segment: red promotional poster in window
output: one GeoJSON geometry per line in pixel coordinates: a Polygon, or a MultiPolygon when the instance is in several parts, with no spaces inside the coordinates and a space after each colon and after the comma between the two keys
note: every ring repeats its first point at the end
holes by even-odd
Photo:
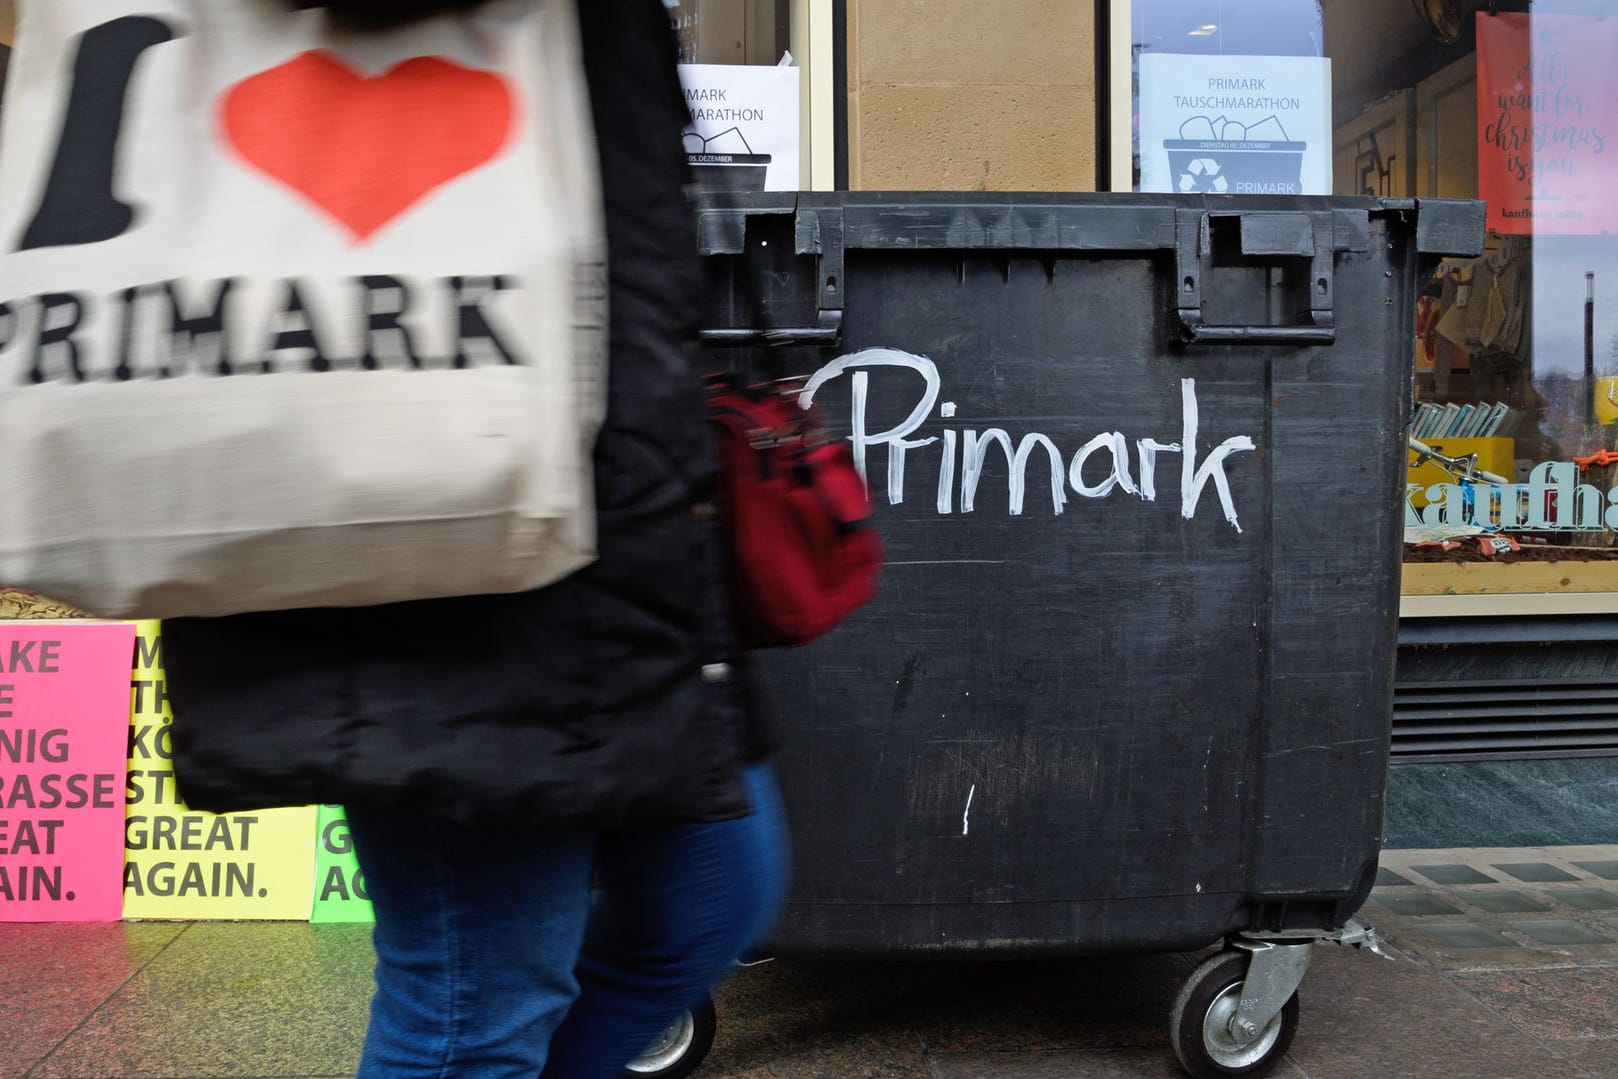
{"type": "Polygon", "coordinates": [[[1618,231],[1618,105],[1618,18],[1564,15],[1492,14],[1477,14],[1477,58],[1479,194],[1488,204],[1488,227],[1502,234],[1593,234],[1618,231]]]}

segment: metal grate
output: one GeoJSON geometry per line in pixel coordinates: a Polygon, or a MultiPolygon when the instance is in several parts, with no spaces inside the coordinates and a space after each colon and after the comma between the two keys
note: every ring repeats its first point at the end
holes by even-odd
{"type": "Polygon", "coordinates": [[[1398,683],[1394,692],[1391,754],[1394,762],[1425,762],[1618,755],[1618,679],[1575,678],[1561,679],[1490,680],[1398,683]]]}

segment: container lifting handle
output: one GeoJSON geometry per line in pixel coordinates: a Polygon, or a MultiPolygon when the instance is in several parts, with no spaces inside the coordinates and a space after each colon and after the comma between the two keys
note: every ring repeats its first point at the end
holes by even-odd
{"type": "MultiPolygon", "coordinates": [[[[840,343],[843,310],[844,256],[843,220],[841,207],[818,207],[798,210],[795,220],[795,254],[816,256],[817,320],[814,326],[788,327],[753,327],[706,329],[700,331],[700,340],[709,345],[734,346],[764,345],[769,346],[807,345],[833,347],[840,343]]],[[[754,317],[762,323],[763,314],[755,294],[754,317]]]]}
{"type": "Polygon", "coordinates": [[[841,334],[841,312],[829,313],[821,312],[821,325],[809,327],[704,329],[700,331],[700,339],[709,345],[732,346],[764,345],[771,346],[804,345],[836,346],[839,342],[841,334]]]}
{"type": "Polygon", "coordinates": [[[1216,325],[1203,322],[1204,293],[1213,265],[1207,210],[1179,210],[1176,214],[1176,311],[1181,335],[1188,344],[1289,345],[1323,346],[1335,343],[1333,296],[1334,221],[1329,212],[1256,212],[1240,214],[1242,256],[1309,258],[1308,302],[1297,323],[1284,325],[1216,325]]]}

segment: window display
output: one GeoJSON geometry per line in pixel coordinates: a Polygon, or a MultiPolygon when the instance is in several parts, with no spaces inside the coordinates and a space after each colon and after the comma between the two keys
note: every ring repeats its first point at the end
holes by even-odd
{"type": "MultiPolygon", "coordinates": [[[[1407,483],[1404,591],[1407,596],[1604,593],[1618,612],[1618,198],[1618,8],[1604,0],[1453,0],[1415,5],[1405,0],[1137,0],[1132,4],[1138,131],[1156,132],[1150,90],[1161,72],[1204,57],[1275,64],[1281,56],[1330,68],[1331,193],[1396,198],[1478,198],[1487,202],[1488,241],[1481,257],[1445,261],[1420,287],[1412,338],[1413,389],[1407,483]]],[[[1151,158],[1156,142],[1137,138],[1137,187],[1164,190],[1151,158]]],[[[1303,96],[1307,81],[1295,78],[1270,103],[1282,125],[1305,115],[1279,98],[1303,96]]],[[[1200,176],[1187,190],[1213,191],[1200,176]]]]}
{"type": "Polygon", "coordinates": [[[699,188],[717,194],[799,189],[801,184],[800,73],[788,52],[790,0],[664,0],[679,40],[680,77],[692,119],[685,136],[689,164],[699,188]]]}

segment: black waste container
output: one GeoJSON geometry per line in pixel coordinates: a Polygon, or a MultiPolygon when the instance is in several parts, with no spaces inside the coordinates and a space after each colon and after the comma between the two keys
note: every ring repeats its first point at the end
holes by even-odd
{"type": "Polygon", "coordinates": [[[1374,940],[1353,916],[1373,886],[1380,843],[1393,675],[1413,326],[1418,277],[1441,255],[1479,253],[1483,234],[1480,204],[1351,198],[848,193],[739,196],[700,214],[710,289],[704,332],[720,361],[808,379],[803,390],[863,464],[888,556],[878,599],[818,643],[764,656],[764,681],[788,744],[779,762],[794,844],[795,886],[772,948],[777,954],[1005,957],[1231,946],[1189,980],[1173,1017],[1176,1052],[1194,1074],[1250,1074],[1281,1058],[1297,1018],[1295,991],[1315,939],[1374,940]]]}

